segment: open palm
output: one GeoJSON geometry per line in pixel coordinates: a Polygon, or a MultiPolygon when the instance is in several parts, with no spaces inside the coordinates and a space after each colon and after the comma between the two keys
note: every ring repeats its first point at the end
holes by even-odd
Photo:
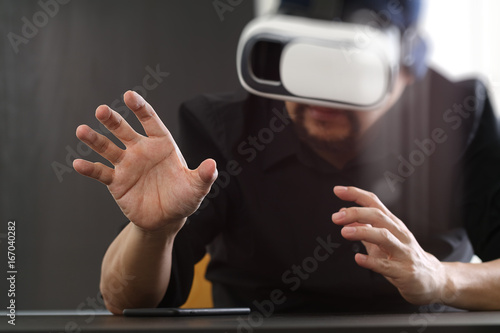
{"type": "Polygon", "coordinates": [[[164,227],[171,223],[177,223],[193,213],[199,206],[217,175],[215,161],[207,159],[195,170],[190,170],[170,133],[151,106],[137,93],[129,91],[124,96],[125,104],[137,115],[148,137],[140,135],[116,112],[104,105],[96,109],[96,118],[126,146],[125,150],[118,147],[109,139],[84,125],[79,126],[76,133],[78,138],[113,164],[114,169],[100,163],[92,163],[78,158],[73,164],[75,170],[81,174],[97,180],[105,184],[124,214],[136,225],[147,230],[156,230],[164,227]]]}

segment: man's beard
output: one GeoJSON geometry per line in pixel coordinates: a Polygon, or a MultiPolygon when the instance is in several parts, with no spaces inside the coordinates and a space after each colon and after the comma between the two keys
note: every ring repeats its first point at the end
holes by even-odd
{"type": "MultiPolygon", "coordinates": [[[[328,152],[336,152],[340,153],[349,152],[357,148],[359,144],[358,140],[359,138],[360,124],[358,119],[353,112],[348,111],[345,113],[350,124],[350,130],[346,137],[340,138],[330,138],[332,139],[321,138],[311,134],[307,129],[305,123],[305,117],[304,115],[308,106],[300,103],[295,110],[296,115],[294,125],[296,131],[300,139],[306,143],[312,148],[316,150],[328,152]]],[[[327,127],[329,123],[316,121],[316,125],[327,127]]]]}

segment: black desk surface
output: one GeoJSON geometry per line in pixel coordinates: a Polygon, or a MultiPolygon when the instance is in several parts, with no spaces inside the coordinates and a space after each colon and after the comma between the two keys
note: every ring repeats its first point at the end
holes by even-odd
{"type": "Polygon", "coordinates": [[[73,312],[28,312],[16,314],[15,326],[8,324],[9,318],[3,310],[0,322],[0,332],[50,332],[54,333],[67,332],[236,332],[240,333],[263,332],[323,332],[422,333],[472,332],[476,333],[489,332],[500,333],[500,312],[423,313],[401,314],[340,315],[336,314],[326,315],[274,315],[267,318],[254,314],[250,316],[225,316],[177,318],[153,317],[146,318],[114,316],[104,313],[91,312],[77,315],[73,312]]]}

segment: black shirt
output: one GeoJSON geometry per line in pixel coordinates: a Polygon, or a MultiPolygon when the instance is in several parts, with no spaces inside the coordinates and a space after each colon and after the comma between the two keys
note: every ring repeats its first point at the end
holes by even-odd
{"type": "Polygon", "coordinates": [[[355,186],[375,193],[388,208],[405,223],[424,249],[443,261],[470,261],[474,252],[484,261],[500,258],[500,144],[496,120],[484,86],[475,80],[453,83],[432,70],[426,77],[407,88],[400,99],[370,130],[371,141],[358,157],[339,170],[322,159],[300,140],[282,102],[253,96],[217,95],[204,95],[183,104],[181,108],[181,132],[180,147],[190,167],[195,168],[206,158],[214,158],[218,163],[219,178],[197,212],[191,216],[177,237],[174,246],[172,278],[166,295],[160,306],[178,306],[186,300],[191,284],[194,264],[202,258],[208,248],[212,258],[206,276],[212,282],[215,306],[248,306],[258,309],[272,301],[273,311],[324,311],[411,310],[411,306],[400,296],[396,288],[378,274],[358,266],[354,260],[355,252],[366,252],[361,242],[349,242],[340,236],[340,227],[331,222],[331,214],[353,203],[340,201],[331,191],[335,185],[355,186]]]}

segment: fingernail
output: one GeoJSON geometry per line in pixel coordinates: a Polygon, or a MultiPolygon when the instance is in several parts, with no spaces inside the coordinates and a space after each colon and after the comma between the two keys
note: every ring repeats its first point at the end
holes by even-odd
{"type": "Polygon", "coordinates": [[[335,189],[339,192],[343,192],[347,191],[347,187],[343,186],[336,186],[335,189]]]}
{"type": "Polygon", "coordinates": [[[344,233],[349,234],[354,234],[356,232],[356,228],[354,227],[345,227],[343,228],[344,232],[344,233]]]}
{"type": "Polygon", "coordinates": [[[345,211],[339,211],[341,212],[337,212],[332,215],[332,219],[337,221],[341,221],[346,215],[345,211]]]}

